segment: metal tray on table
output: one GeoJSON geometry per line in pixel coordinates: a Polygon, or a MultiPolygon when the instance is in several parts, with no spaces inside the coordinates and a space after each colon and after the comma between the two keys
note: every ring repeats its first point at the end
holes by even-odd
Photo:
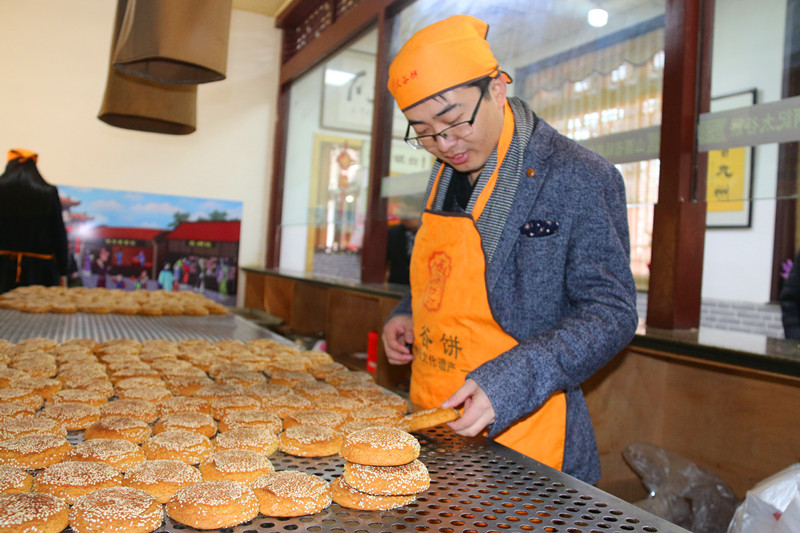
{"type": "MultiPolygon", "coordinates": [[[[684,529],[594,487],[537,462],[501,445],[483,438],[468,439],[459,436],[445,426],[417,434],[421,444],[420,458],[431,474],[431,486],[410,505],[388,511],[366,512],[343,508],[336,504],[315,515],[295,518],[270,518],[259,516],[250,522],[219,531],[227,533],[256,533],[282,531],[352,533],[429,531],[442,533],[473,532],[533,531],[574,533],[688,533],[684,529]]],[[[0,338],[15,342],[25,338],[43,336],[62,342],[68,339],[88,337],[100,341],[122,337],[143,340],[159,338],[176,341],[187,338],[252,340],[258,338],[286,339],[233,314],[202,317],[151,317],[116,315],[90,315],[78,313],[72,315],[32,314],[0,309],[0,338]]],[[[343,461],[339,456],[317,459],[294,457],[278,452],[270,457],[276,470],[294,469],[318,475],[331,482],[342,473],[343,461]]],[[[158,532],[198,531],[167,519],[158,532]]],[[[69,436],[71,441],[83,438],[80,433],[69,436]]]]}
{"type": "MultiPolygon", "coordinates": [[[[482,438],[468,439],[458,436],[445,426],[417,434],[422,447],[419,460],[427,466],[431,477],[431,487],[409,505],[388,511],[361,511],[344,508],[336,504],[315,515],[293,518],[269,518],[260,516],[250,522],[219,531],[227,533],[245,533],[285,531],[332,533],[413,532],[422,531],[447,533],[468,532],[515,532],[526,531],[580,533],[689,533],[683,529],[589,485],[532,460],[505,447],[482,438]]],[[[339,456],[324,458],[297,458],[278,452],[270,458],[277,470],[295,469],[318,475],[331,482],[342,473],[343,461],[339,456]]],[[[168,519],[159,532],[178,531],[197,532],[168,519]]]]}

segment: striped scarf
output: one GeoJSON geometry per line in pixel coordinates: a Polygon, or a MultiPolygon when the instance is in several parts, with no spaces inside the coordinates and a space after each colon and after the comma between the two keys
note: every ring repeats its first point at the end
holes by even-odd
{"type": "MultiPolygon", "coordinates": [[[[514,133],[506,157],[502,160],[495,187],[488,202],[476,224],[482,243],[488,267],[491,262],[512,206],[522,171],[523,155],[536,125],[536,116],[523,100],[511,97],[507,100],[514,117],[514,133]]],[[[478,198],[497,165],[497,149],[495,148],[486,163],[476,183],[465,212],[471,213],[478,198]]],[[[445,165],[432,207],[436,210],[442,210],[445,198],[453,173],[453,168],[445,165]]],[[[425,198],[429,198],[435,177],[443,163],[438,159],[433,167],[431,177],[428,183],[425,198]]]]}

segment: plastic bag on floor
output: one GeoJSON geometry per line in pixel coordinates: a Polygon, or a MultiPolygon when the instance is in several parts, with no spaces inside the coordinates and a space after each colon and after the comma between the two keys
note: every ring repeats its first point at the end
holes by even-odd
{"type": "Polygon", "coordinates": [[[796,496],[782,514],[777,523],[774,533],[797,533],[800,529],[800,496],[796,496]]]}
{"type": "Polygon", "coordinates": [[[731,487],[722,479],[707,468],[701,467],[684,457],[648,443],[632,443],[623,452],[623,458],[640,478],[649,495],[646,499],[636,503],[636,505],[673,523],[697,533],[725,533],[735,509],[737,499],[731,487]]]}
{"type": "Polygon", "coordinates": [[[800,529],[800,463],[791,466],[761,481],[748,491],[745,500],[738,506],[727,533],[797,533],[800,529]]]}

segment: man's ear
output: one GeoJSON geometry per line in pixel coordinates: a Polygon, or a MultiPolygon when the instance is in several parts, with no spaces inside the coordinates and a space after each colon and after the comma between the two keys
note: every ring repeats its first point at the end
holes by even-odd
{"type": "Polygon", "coordinates": [[[507,83],[505,78],[501,74],[490,81],[489,91],[493,100],[498,108],[502,109],[505,105],[507,97],[507,83]]]}

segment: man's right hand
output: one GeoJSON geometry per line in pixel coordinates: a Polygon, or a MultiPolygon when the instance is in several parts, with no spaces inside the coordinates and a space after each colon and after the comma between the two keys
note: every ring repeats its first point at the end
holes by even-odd
{"type": "Polygon", "coordinates": [[[387,357],[390,364],[397,365],[405,364],[411,362],[414,356],[408,346],[413,344],[414,339],[413,328],[413,320],[411,316],[405,315],[397,315],[385,323],[382,337],[387,357]]]}

